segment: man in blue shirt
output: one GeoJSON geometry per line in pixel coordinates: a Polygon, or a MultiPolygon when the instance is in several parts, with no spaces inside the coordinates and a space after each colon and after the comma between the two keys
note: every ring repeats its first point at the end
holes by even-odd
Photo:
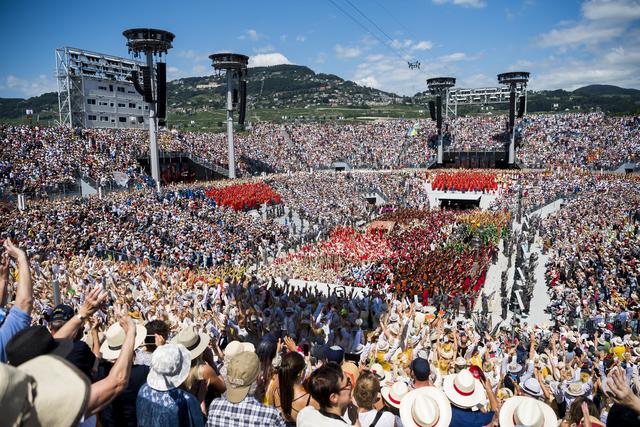
{"type": "Polygon", "coordinates": [[[4,301],[9,283],[9,257],[13,258],[17,264],[19,277],[17,290],[14,304],[4,322],[0,328],[0,363],[7,363],[7,356],[5,350],[6,345],[12,337],[22,330],[28,327],[31,323],[31,313],[33,305],[32,283],[31,278],[28,260],[25,252],[14,245],[8,237],[3,243],[5,253],[0,261],[0,305],[4,305],[4,301]]]}

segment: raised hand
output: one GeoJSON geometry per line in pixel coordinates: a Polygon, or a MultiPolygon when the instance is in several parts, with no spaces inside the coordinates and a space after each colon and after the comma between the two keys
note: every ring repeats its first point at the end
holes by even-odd
{"type": "Polygon", "coordinates": [[[101,288],[94,288],[85,293],[84,302],[82,306],[79,310],[79,314],[84,317],[88,317],[94,314],[97,310],[102,302],[106,300],[108,293],[101,288]]]}

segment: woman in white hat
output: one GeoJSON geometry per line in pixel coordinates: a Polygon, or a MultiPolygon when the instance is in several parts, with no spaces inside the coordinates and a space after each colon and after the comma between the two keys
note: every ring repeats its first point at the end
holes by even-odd
{"type": "Polygon", "coordinates": [[[171,341],[172,344],[179,344],[185,347],[189,351],[191,359],[189,374],[183,383],[181,387],[198,398],[203,413],[206,413],[206,407],[205,400],[208,390],[220,395],[226,390],[224,380],[215,367],[212,351],[208,346],[210,339],[206,333],[198,332],[193,324],[186,324],[171,341]]]}
{"type": "Polygon", "coordinates": [[[445,427],[449,426],[452,418],[452,409],[449,401],[444,393],[436,388],[431,386],[417,388],[405,395],[400,405],[400,416],[403,427],[445,427]]]}

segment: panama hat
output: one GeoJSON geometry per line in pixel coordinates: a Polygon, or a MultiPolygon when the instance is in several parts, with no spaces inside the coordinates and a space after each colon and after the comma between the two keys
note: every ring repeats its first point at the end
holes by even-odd
{"type": "Polygon", "coordinates": [[[584,388],[582,383],[578,382],[573,382],[575,383],[572,383],[567,386],[566,393],[574,397],[579,397],[583,395],[584,395],[584,388]]]}
{"type": "Polygon", "coordinates": [[[531,397],[516,396],[508,399],[504,402],[500,410],[499,418],[500,426],[505,427],[523,426],[526,427],[557,427],[557,418],[552,408],[548,405],[531,397]]]}
{"type": "Polygon", "coordinates": [[[623,341],[622,341],[621,337],[617,336],[611,340],[611,343],[615,346],[621,346],[623,345],[623,341]]]}
{"type": "Polygon", "coordinates": [[[443,389],[450,402],[456,406],[462,408],[471,408],[484,403],[486,399],[486,393],[482,385],[479,380],[475,379],[468,369],[462,369],[459,373],[446,376],[444,380],[443,389]]]}
{"type": "Polygon", "coordinates": [[[376,344],[377,351],[382,352],[386,352],[389,348],[389,343],[386,341],[378,341],[377,346],[376,344]]]}
{"type": "Polygon", "coordinates": [[[402,423],[404,427],[445,427],[450,424],[452,416],[452,410],[451,405],[445,394],[441,391],[434,387],[429,386],[427,387],[421,387],[410,392],[405,395],[401,402],[400,409],[400,415],[402,423]]]}
{"type": "Polygon", "coordinates": [[[147,383],[152,389],[160,391],[167,391],[179,387],[185,380],[188,376],[191,364],[191,354],[183,345],[171,343],[158,347],[152,354],[151,364],[149,373],[147,377],[147,383]]]}
{"type": "Polygon", "coordinates": [[[463,357],[458,357],[455,359],[455,363],[454,363],[456,367],[461,367],[463,368],[467,366],[467,362],[465,358],[463,357]]]}
{"type": "Polygon", "coordinates": [[[196,358],[201,354],[202,354],[209,344],[211,338],[205,333],[198,333],[195,328],[195,325],[191,324],[183,327],[175,337],[171,341],[172,344],[181,344],[190,352],[192,360],[196,358]]]}
{"type": "Polygon", "coordinates": [[[48,354],[36,357],[16,367],[5,364],[0,364],[0,407],[2,411],[0,425],[5,426],[77,426],[85,412],[89,399],[90,385],[86,376],[69,362],[57,355],[48,354]]]}
{"type": "MultiPolygon", "coordinates": [[[[102,344],[100,349],[103,359],[108,360],[113,360],[117,359],[125,340],[126,334],[120,323],[116,322],[108,328],[105,334],[105,340],[102,344]]],[[[145,327],[135,322],[136,332],[134,348],[137,348],[144,343],[147,332],[145,327]]]]}
{"type": "Polygon", "coordinates": [[[387,404],[396,408],[400,408],[400,405],[403,398],[409,391],[408,385],[405,382],[399,381],[392,384],[394,385],[382,387],[381,394],[384,400],[387,404]]]}
{"type": "Polygon", "coordinates": [[[528,378],[525,382],[521,382],[520,385],[521,389],[528,395],[534,397],[539,397],[543,396],[543,392],[539,383],[536,378],[528,378]]]}

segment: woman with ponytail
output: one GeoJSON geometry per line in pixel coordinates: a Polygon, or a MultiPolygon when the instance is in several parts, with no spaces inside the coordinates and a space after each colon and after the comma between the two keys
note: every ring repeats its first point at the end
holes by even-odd
{"type": "Polygon", "coordinates": [[[270,387],[271,391],[268,397],[268,402],[277,408],[281,413],[288,426],[295,426],[298,412],[307,406],[311,405],[318,409],[319,405],[312,399],[310,394],[305,389],[303,385],[305,377],[306,365],[304,357],[299,352],[289,352],[282,357],[281,363],[273,382],[274,387],[270,387]]]}

